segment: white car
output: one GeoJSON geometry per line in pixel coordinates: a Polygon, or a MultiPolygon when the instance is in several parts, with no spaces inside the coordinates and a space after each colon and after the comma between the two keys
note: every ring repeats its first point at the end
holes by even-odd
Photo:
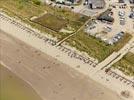
{"type": "Polygon", "coordinates": [[[125,16],[125,12],[123,11],[119,11],[118,15],[121,16],[125,16]]]}

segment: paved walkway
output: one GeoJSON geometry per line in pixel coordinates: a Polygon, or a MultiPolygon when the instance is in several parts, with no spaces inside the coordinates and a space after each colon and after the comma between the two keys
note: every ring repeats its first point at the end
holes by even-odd
{"type": "MultiPolygon", "coordinates": [[[[102,70],[97,73],[95,72],[101,69],[98,68],[100,67],[93,67],[90,65],[86,63],[84,63],[74,58],[70,58],[69,56],[62,52],[58,49],[53,46],[53,43],[54,41],[50,39],[50,40],[45,38],[45,41],[49,40],[49,42],[44,44],[44,41],[41,39],[44,38],[39,36],[41,35],[34,33],[34,37],[32,32],[31,34],[28,34],[28,31],[30,30],[25,31],[22,27],[21,28],[13,24],[13,21],[12,23],[8,22],[13,19],[8,18],[11,20],[6,20],[2,18],[0,18],[1,29],[5,31],[9,34],[25,42],[30,45],[31,45],[36,48],[49,55],[50,55],[55,58],[64,63],[69,65],[71,67],[88,76],[94,80],[104,85],[112,90],[116,92],[120,95],[120,92],[123,90],[128,90],[133,91],[132,87],[131,86],[127,86],[119,82],[118,80],[108,77],[108,75],[106,75],[105,70],[102,70]],[[111,81],[109,81],[107,83],[107,79],[111,81]]],[[[21,26],[23,26],[25,25],[20,23],[18,24],[21,26]]],[[[129,98],[129,100],[133,100],[133,98],[129,98]]],[[[121,49],[120,53],[122,50],[126,50],[125,49],[121,49]]],[[[126,46],[124,48],[128,47],[130,46],[126,46]]],[[[32,30],[33,32],[33,29],[32,30]]]]}

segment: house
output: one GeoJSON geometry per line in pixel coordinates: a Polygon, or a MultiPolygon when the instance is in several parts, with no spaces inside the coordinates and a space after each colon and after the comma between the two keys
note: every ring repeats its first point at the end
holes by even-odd
{"type": "Polygon", "coordinates": [[[91,9],[101,9],[105,7],[105,1],[103,0],[88,0],[88,8],[91,9]]]}
{"type": "Polygon", "coordinates": [[[97,18],[97,19],[103,21],[101,22],[113,23],[114,22],[114,18],[111,16],[110,16],[112,12],[111,9],[109,9],[99,15],[97,18]]]}

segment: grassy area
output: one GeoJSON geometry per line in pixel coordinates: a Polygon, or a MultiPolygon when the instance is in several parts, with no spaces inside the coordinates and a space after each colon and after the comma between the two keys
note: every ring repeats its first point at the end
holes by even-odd
{"type": "Polygon", "coordinates": [[[123,57],[123,58],[113,65],[113,67],[119,69],[120,70],[125,74],[130,76],[134,76],[134,54],[130,52],[123,57]]]}
{"type": "Polygon", "coordinates": [[[78,50],[82,51],[87,52],[89,56],[96,58],[100,61],[104,60],[107,57],[114,51],[118,51],[121,48],[129,41],[132,36],[129,34],[125,34],[125,36],[116,44],[112,46],[108,45],[105,43],[91,36],[89,36],[85,33],[82,31],[78,33],[66,41],[69,42],[70,45],[77,48],[78,50]]]}
{"type": "Polygon", "coordinates": [[[43,26],[53,30],[57,32],[59,32],[59,30],[65,27],[67,23],[67,21],[59,17],[53,15],[49,13],[46,14],[40,17],[33,20],[35,22],[43,26]]]}
{"type": "MultiPolygon", "coordinates": [[[[62,26],[62,20],[61,23],[59,19],[58,21],[57,18],[66,20],[67,22],[66,28],[65,29],[77,31],[75,30],[79,29],[79,27],[83,25],[85,21],[86,21],[90,18],[89,17],[72,12],[71,11],[67,9],[63,9],[55,7],[53,7],[43,4],[38,5],[31,0],[0,0],[0,8],[4,8],[9,14],[10,15],[17,16],[24,21],[29,24],[33,27],[38,29],[45,33],[51,34],[52,36],[56,37],[60,40],[64,38],[69,35],[68,33],[56,32],[49,30],[52,29],[59,30],[60,26],[62,26]],[[53,16],[45,18],[46,19],[44,22],[44,18],[38,21],[41,23],[39,24],[35,23],[30,21],[30,18],[34,16],[38,16],[46,11],[52,14],[53,16]],[[48,28],[44,28],[46,27],[42,26],[47,23],[48,28]],[[58,25],[56,24],[55,23],[58,23],[58,25]],[[43,25],[39,25],[42,24],[44,24],[43,25]],[[56,19],[56,22],[55,21],[56,19]],[[53,24],[55,25],[52,25],[53,24]],[[49,28],[51,29],[48,29],[49,28]]],[[[125,34],[124,38],[123,38],[116,44],[112,46],[107,45],[103,42],[91,36],[89,36],[85,33],[82,31],[81,31],[69,39],[67,40],[70,45],[77,48],[78,50],[83,51],[88,53],[88,55],[97,59],[100,61],[104,60],[106,57],[110,55],[113,51],[117,51],[127,43],[127,42],[131,37],[131,35],[127,34],[125,34]]],[[[64,24],[64,21],[63,22],[64,24]]]]}
{"type": "Polygon", "coordinates": [[[4,8],[10,11],[21,18],[23,18],[27,19],[33,16],[37,15],[44,12],[43,11],[43,10],[41,6],[37,5],[33,4],[35,3],[30,2],[28,2],[33,0],[0,0],[0,7],[4,8]]]}
{"type": "MultiPolygon", "coordinates": [[[[16,16],[18,17],[25,22],[31,25],[31,26],[40,30],[43,32],[50,34],[55,37],[59,38],[59,39],[64,37],[68,35],[69,34],[63,34],[59,32],[54,32],[47,28],[43,27],[43,26],[30,21],[30,18],[34,16],[38,16],[46,11],[50,13],[59,18],[65,19],[67,22],[68,23],[67,28],[68,30],[68,27],[75,31],[76,30],[83,24],[84,24],[84,23],[89,17],[74,13],[67,9],[68,8],[63,9],[56,7],[52,7],[48,5],[42,4],[36,4],[36,0],[0,0],[0,8],[3,8],[8,14],[12,16],[16,16]]],[[[52,18],[53,17],[49,18],[46,20],[51,20],[52,18]]]]}
{"type": "Polygon", "coordinates": [[[12,73],[4,67],[0,65],[0,100],[42,100],[31,87],[22,80],[16,76],[16,75],[12,73]]]}

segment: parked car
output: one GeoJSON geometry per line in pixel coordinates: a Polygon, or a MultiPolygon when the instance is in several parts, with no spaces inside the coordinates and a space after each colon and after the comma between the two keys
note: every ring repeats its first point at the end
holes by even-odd
{"type": "Polygon", "coordinates": [[[133,19],[134,19],[134,12],[133,12],[128,16],[133,19]]]}
{"type": "Polygon", "coordinates": [[[119,11],[118,14],[120,16],[124,16],[125,14],[125,12],[123,11],[119,11]]]}
{"type": "Polygon", "coordinates": [[[125,18],[120,18],[120,25],[125,25],[125,18]]]}

